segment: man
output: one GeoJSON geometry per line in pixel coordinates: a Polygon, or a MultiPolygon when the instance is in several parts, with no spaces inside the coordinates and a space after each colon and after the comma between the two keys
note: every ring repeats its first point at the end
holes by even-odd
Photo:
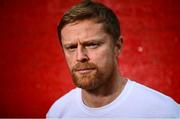
{"type": "Polygon", "coordinates": [[[118,118],[179,118],[179,109],[178,104],[169,97],[162,94],[130,80],[122,77],[119,73],[118,68],[118,57],[122,47],[122,39],[118,20],[113,11],[102,4],[90,1],[84,1],[73,7],[65,13],[58,27],[58,32],[61,43],[64,51],[65,57],[73,79],[74,84],[78,87],[74,89],[64,96],[56,101],[49,110],[47,114],[47,118],[118,118]]]}

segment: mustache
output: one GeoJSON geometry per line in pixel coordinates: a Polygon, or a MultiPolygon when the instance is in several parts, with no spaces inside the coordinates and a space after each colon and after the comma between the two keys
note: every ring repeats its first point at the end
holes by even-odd
{"type": "Polygon", "coordinates": [[[94,63],[90,63],[86,62],[87,63],[77,63],[77,64],[73,66],[72,70],[73,72],[76,71],[87,69],[97,69],[97,67],[94,63]]]}

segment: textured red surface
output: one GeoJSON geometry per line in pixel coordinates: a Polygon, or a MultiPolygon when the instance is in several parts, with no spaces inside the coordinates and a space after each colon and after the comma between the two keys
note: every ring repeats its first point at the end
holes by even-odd
{"type": "MultiPolygon", "coordinates": [[[[58,98],[74,87],[73,86],[61,48],[57,37],[56,30],[57,25],[64,11],[78,1],[66,0],[2,0],[0,2],[0,82],[0,117],[44,117],[51,104],[58,98]]],[[[120,68],[122,74],[134,80],[166,94],[170,96],[180,103],[180,90],[179,86],[180,72],[180,53],[179,55],[180,47],[180,23],[179,25],[180,17],[180,1],[178,0],[102,0],[100,1],[112,8],[118,15],[122,24],[122,30],[124,38],[124,46],[120,60],[120,68]]]]}

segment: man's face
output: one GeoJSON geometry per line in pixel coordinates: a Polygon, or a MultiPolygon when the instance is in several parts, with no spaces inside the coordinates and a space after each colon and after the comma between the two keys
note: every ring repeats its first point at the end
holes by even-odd
{"type": "Polygon", "coordinates": [[[62,40],[61,38],[63,48],[68,65],[69,68],[71,72],[75,85],[81,88],[88,90],[93,90],[100,87],[111,79],[112,79],[114,75],[114,72],[116,69],[118,52],[119,50],[113,42],[111,36],[104,31],[102,23],[96,23],[92,20],[82,20],[84,21],[80,21],[73,23],[68,24],[62,29],[61,34],[62,40]]]}

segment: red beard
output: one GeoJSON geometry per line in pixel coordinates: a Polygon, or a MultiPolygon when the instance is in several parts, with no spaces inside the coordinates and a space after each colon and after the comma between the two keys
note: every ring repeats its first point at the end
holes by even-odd
{"type": "Polygon", "coordinates": [[[99,77],[98,79],[98,70],[97,66],[93,63],[89,63],[85,62],[87,63],[77,63],[74,67],[73,65],[72,71],[72,75],[74,84],[78,87],[88,90],[91,90],[96,88],[100,85],[100,81],[98,81],[99,77]],[[90,69],[91,71],[87,73],[84,73],[80,74],[79,72],[80,70],[84,70],[85,69],[90,69]]]}

